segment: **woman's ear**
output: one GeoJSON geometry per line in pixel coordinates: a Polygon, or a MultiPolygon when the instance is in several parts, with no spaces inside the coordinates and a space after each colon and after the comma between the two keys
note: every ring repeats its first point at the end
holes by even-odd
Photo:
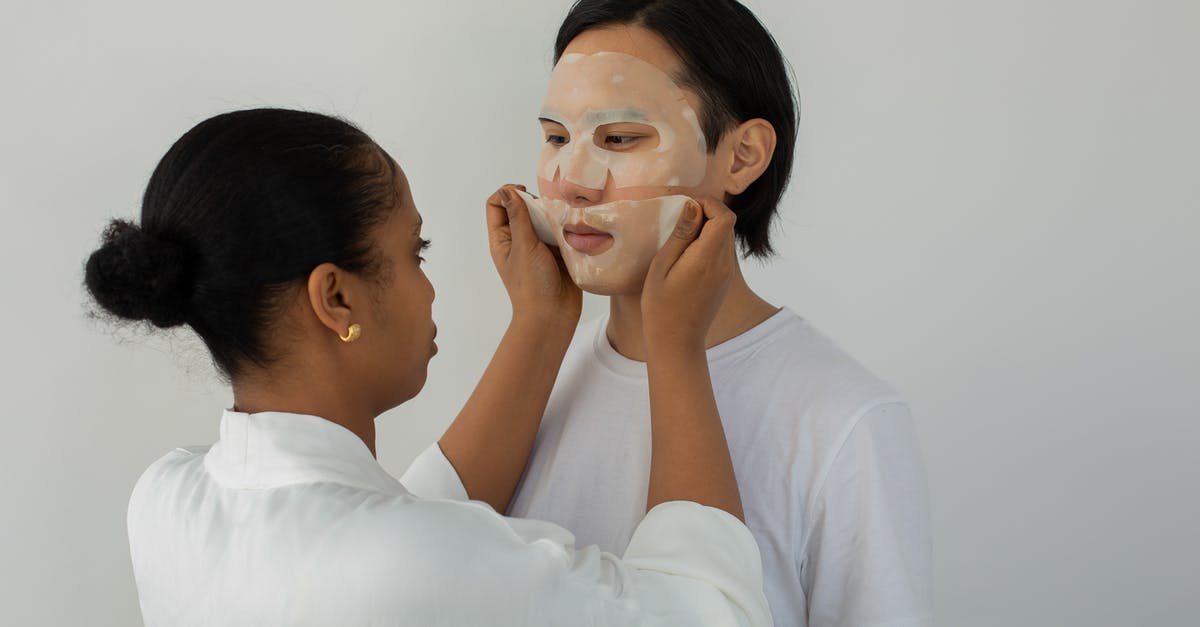
{"type": "Polygon", "coordinates": [[[350,278],[347,273],[332,263],[324,263],[319,265],[310,273],[307,284],[307,292],[310,306],[320,322],[340,337],[347,335],[350,325],[354,323],[351,305],[354,299],[350,295],[350,278]]]}
{"type": "Polygon", "coordinates": [[[744,122],[726,136],[731,145],[731,163],[725,190],[728,194],[737,195],[742,193],[765,172],[771,161],[777,141],[775,129],[767,120],[756,118],[744,122]]]}

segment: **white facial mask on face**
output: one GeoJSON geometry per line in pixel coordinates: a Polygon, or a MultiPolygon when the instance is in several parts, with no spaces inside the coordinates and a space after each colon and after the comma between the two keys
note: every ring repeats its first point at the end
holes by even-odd
{"type": "Polygon", "coordinates": [[[704,181],[707,165],[707,146],[697,116],[681,90],[664,71],[636,57],[619,53],[604,52],[587,55],[569,54],[561,57],[550,78],[541,117],[564,126],[566,144],[544,143],[539,160],[538,181],[542,199],[522,192],[540,239],[558,248],[574,281],[584,290],[601,295],[639,292],[652,259],[669,237],[689,197],[677,195],[640,200],[619,200],[586,207],[562,199],[545,197],[548,191],[558,189],[562,181],[592,190],[639,188],[696,187],[704,181]],[[655,129],[658,144],[650,149],[615,150],[606,146],[605,124],[640,124],[655,129]],[[576,250],[569,244],[563,227],[581,224],[612,235],[612,246],[597,255],[576,250]]]}
{"type": "Polygon", "coordinates": [[[696,115],[679,87],[663,71],[639,58],[619,53],[602,52],[588,55],[568,54],[560,59],[551,76],[541,117],[558,123],[568,131],[567,143],[562,146],[545,143],[539,161],[539,178],[550,183],[557,178],[590,189],[602,191],[611,175],[615,187],[693,187],[703,182],[707,160],[707,145],[696,115]],[[633,122],[654,128],[658,135],[658,145],[650,150],[615,151],[604,147],[605,136],[596,133],[603,125],[633,122]]]}
{"type": "Polygon", "coordinates": [[[519,190],[514,190],[525,202],[538,237],[549,245],[559,247],[568,270],[575,283],[588,292],[604,295],[639,292],[652,260],[671,235],[685,205],[690,200],[687,196],[675,195],[642,200],[623,200],[585,207],[573,207],[565,201],[534,197],[519,190]],[[568,225],[583,225],[609,234],[613,238],[611,247],[601,254],[589,255],[575,251],[568,242],[563,228],[568,225]]]}

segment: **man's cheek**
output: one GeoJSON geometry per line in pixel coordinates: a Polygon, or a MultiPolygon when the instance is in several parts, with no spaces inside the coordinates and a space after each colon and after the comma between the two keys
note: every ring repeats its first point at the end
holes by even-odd
{"type": "Polygon", "coordinates": [[[573,207],[561,200],[534,197],[522,192],[517,192],[525,199],[539,237],[548,244],[559,246],[569,273],[576,284],[586,291],[599,295],[630,294],[640,291],[650,264],[672,232],[684,205],[689,199],[683,195],[640,200],[616,201],[585,207],[573,207]],[[613,237],[613,246],[603,253],[588,255],[573,249],[566,240],[562,227],[565,221],[577,221],[581,219],[588,225],[605,231],[613,237]]]}
{"type": "Polygon", "coordinates": [[[631,155],[591,156],[580,158],[575,154],[554,162],[541,163],[539,169],[539,185],[546,189],[564,181],[590,190],[605,191],[607,199],[633,199],[650,197],[645,190],[657,190],[652,196],[659,196],[671,189],[684,189],[697,187],[705,181],[707,165],[706,160],[692,156],[686,156],[677,159],[666,155],[640,153],[631,155]]]}

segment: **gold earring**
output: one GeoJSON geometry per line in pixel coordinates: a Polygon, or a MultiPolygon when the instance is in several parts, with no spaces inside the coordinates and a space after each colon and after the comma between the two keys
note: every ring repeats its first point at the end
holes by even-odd
{"type": "Polygon", "coordinates": [[[344,343],[350,343],[356,341],[361,335],[362,330],[360,324],[351,324],[345,336],[338,336],[344,343]]]}

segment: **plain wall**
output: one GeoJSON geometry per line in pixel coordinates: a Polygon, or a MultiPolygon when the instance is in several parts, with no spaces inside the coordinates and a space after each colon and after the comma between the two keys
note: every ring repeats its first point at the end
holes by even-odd
{"type": "MultiPolygon", "coordinates": [[[[804,108],[793,184],[782,206],[776,261],[744,267],[761,295],[808,318],[904,393],[913,406],[929,471],[935,538],[937,615],[941,625],[1193,625],[1199,596],[1200,416],[1195,399],[1200,377],[1200,122],[1200,2],[1067,0],[795,2],[762,0],[748,3],[773,32],[794,68],[804,108]]],[[[407,172],[434,244],[426,270],[439,291],[435,309],[441,348],[422,396],[380,418],[379,450],[384,465],[396,474],[447,425],[477,380],[507,321],[508,305],[486,251],[482,200],[502,182],[532,182],[540,131],[534,120],[551,62],[552,36],[568,5],[558,1],[397,3],[375,2],[4,2],[0,17],[0,250],[3,267],[3,430],[0,436],[0,622],[10,625],[131,625],[140,622],[123,525],[128,492],[144,467],[175,446],[211,442],[229,395],[194,338],[114,329],[87,316],[81,266],[108,218],[135,216],[150,171],[175,138],[208,115],[251,106],[286,106],[336,113],[357,122],[395,156],[407,172]]],[[[589,299],[587,317],[602,312],[604,302],[589,299]]]]}

